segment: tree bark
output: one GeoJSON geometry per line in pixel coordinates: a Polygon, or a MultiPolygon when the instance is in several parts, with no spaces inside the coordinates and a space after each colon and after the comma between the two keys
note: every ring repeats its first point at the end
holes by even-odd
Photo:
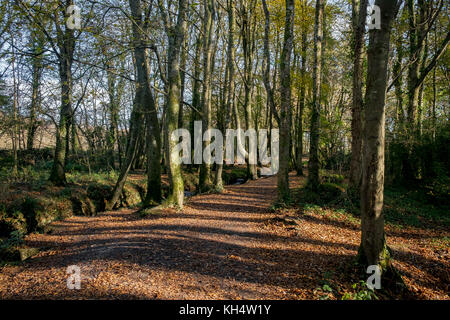
{"type": "MultiPolygon", "coordinates": [[[[203,44],[203,81],[202,104],[202,125],[203,133],[210,129],[211,123],[211,74],[213,50],[213,35],[215,23],[215,0],[204,0],[203,44]]],[[[211,166],[203,160],[200,167],[199,182],[199,191],[204,192],[208,191],[212,188],[211,181],[211,166]]],[[[203,140],[203,151],[209,143],[204,141],[203,140]]]]}
{"type": "Polygon", "coordinates": [[[360,260],[367,265],[379,265],[383,271],[390,266],[390,255],[386,245],[384,226],[383,204],[385,153],[385,103],[391,27],[392,22],[398,10],[397,1],[387,0],[378,0],[374,3],[381,9],[381,30],[374,29],[370,31],[368,54],[367,86],[365,99],[364,118],[365,122],[363,140],[363,175],[361,193],[361,215],[362,221],[361,225],[362,231],[360,253],[360,260]]]}
{"type": "MultiPolygon", "coordinates": [[[[56,142],[54,160],[49,180],[55,185],[64,185],[66,181],[65,169],[68,145],[70,128],[72,121],[72,70],[73,56],[75,48],[75,42],[74,31],[70,29],[66,26],[63,34],[62,30],[58,32],[59,62],[59,73],[61,84],[61,104],[59,124],[56,129],[56,142]]],[[[73,4],[73,1],[67,1],[69,5],[73,4]]],[[[59,24],[56,30],[61,30],[59,24]]],[[[65,6],[63,10],[63,15],[65,15],[65,6]]]]}
{"type": "MultiPolygon", "coordinates": [[[[254,129],[252,112],[251,93],[252,92],[254,79],[253,68],[256,46],[256,39],[254,27],[255,27],[256,23],[252,14],[255,8],[256,1],[250,1],[242,3],[241,18],[242,18],[241,25],[242,49],[243,50],[244,66],[243,78],[244,82],[244,101],[243,105],[245,120],[246,130],[254,129]]],[[[247,175],[249,179],[254,180],[258,179],[256,164],[250,164],[249,157],[246,155],[247,167],[247,175]]]]}
{"type": "MultiPolygon", "coordinates": [[[[226,67],[226,79],[224,97],[224,107],[222,111],[225,114],[224,119],[224,123],[223,132],[225,132],[230,126],[232,114],[234,97],[233,97],[235,89],[234,78],[234,68],[235,52],[234,43],[235,21],[235,8],[233,0],[227,0],[228,26],[227,60],[226,67]]],[[[217,166],[215,184],[215,188],[217,192],[222,192],[224,187],[222,178],[223,170],[223,164],[218,164],[217,166]]]]}
{"type": "Polygon", "coordinates": [[[368,0],[353,0],[352,3],[353,12],[352,17],[354,50],[353,55],[353,85],[352,116],[351,133],[352,131],[352,153],[350,167],[350,187],[356,190],[360,189],[362,171],[361,167],[362,145],[362,122],[363,96],[362,82],[363,72],[363,58],[364,36],[367,16],[368,0]]]}
{"type": "Polygon", "coordinates": [[[278,201],[282,203],[288,203],[290,200],[289,177],[289,159],[291,140],[292,107],[291,102],[291,57],[293,46],[293,33],[295,10],[295,0],[286,0],[286,15],[284,41],[280,64],[280,94],[281,98],[280,121],[280,148],[279,161],[278,184],[278,201]]]}
{"type": "MultiPolygon", "coordinates": [[[[180,111],[180,95],[181,91],[180,64],[180,58],[182,45],[184,41],[187,26],[186,21],[186,13],[188,4],[188,0],[179,0],[178,5],[178,12],[177,23],[175,27],[170,26],[166,18],[166,31],[169,43],[168,58],[168,90],[166,122],[166,138],[168,146],[166,153],[169,168],[170,188],[170,192],[167,200],[167,204],[182,208],[184,203],[184,184],[182,176],[181,162],[178,154],[172,152],[175,148],[178,142],[171,139],[172,132],[178,129],[178,114],[180,111]]],[[[164,9],[160,4],[160,10],[165,16],[164,9]]]]}
{"type": "Polygon", "coordinates": [[[33,52],[32,63],[32,92],[30,110],[30,121],[28,129],[27,138],[27,150],[33,150],[34,141],[37,128],[37,122],[36,120],[37,114],[40,108],[40,84],[42,75],[43,65],[43,49],[44,41],[42,36],[36,31],[32,33],[33,52]]]}
{"type": "Polygon", "coordinates": [[[148,56],[144,45],[144,35],[145,29],[140,0],[129,0],[129,3],[132,15],[133,44],[135,64],[137,77],[136,86],[136,90],[130,122],[130,130],[125,157],[118,180],[115,186],[112,197],[107,206],[109,210],[113,208],[121,195],[129,172],[135,160],[141,138],[144,120],[147,121],[147,150],[148,182],[146,198],[144,202],[144,206],[148,206],[152,200],[157,203],[161,201],[160,150],[161,143],[159,122],[157,116],[156,105],[150,88],[148,56]]]}
{"type": "Polygon", "coordinates": [[[313,74],[313,90],[311,120],[310,139],[309,179],[308,183],[313,190],[317,190],[320,183],[319,170],[319,147],[320,125],[321,95],[321,84],[322,60],[323,23],[324,0],[316,0],[314,40],[314,51],[313,74]]]}
{"type": "MultiPolygon", "coordinates": [[[[303,116],[305,107],[306,89],[306,74],[307,52],[307,30],[304,24],[302,28],[301,57],[301,63],[300,74],[301,82],[299,90],[298,101],[297,131],[297,151],[296,170],[298,176],[304,176],[303,167],[303,116]]],[[[303,15],[306,15],[305,8],[306,5],[303,1],[302,4],[303,15]]]]}

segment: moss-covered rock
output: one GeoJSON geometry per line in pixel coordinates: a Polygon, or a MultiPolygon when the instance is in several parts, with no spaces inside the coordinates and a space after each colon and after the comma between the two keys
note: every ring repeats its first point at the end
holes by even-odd
{"type": "Polygon", "coordinates": [[[20,247],[21,246],[7,246],[9,247],[4,247],[0,248],[0,261],[12,262],[17,261],[24,261],[31,257],[32,257],[38,254],[40,250],[37,248],[32,248],[24,246],[20,247]]]}
{"type": "Polygon", "coordinates": [[[120,207],[133,207],[137,205],[142,202],[142,200],[141,195],[139,191],[134,185],[130,184],[126,184],[123,189],[122,194],[120,198],[120,207]]]}
{"type": "Polygon", "coordinates": [[[92,200],[95,206],[96,210],[96,212],[104,212],[106,208],[106,205],[109,199],[111,198],[113,189],[112,187],[107,185],[97,183],[93,183],[88,186],[88,187],[86,191],[87,192],[87,196],[92,200]]]}
{"type": "Polygon", "coordinates": [[[78,193],[72,195],[70,199],[72,203],[73,209],[73,214],[79,216],[93,216],[97,215],[97,212],[96,207],[92,200],[84,194],[78,193]]]}
{"type": "Polygon", "coordinates": [[[72,207],[70,201],[67,199],[57,199],[41,197],[35,197],[28,196],[22,201],[21,210],[23,213],[27,222],[27,233],[44,230],[44,227],[57,220],[68,217],[72,215],[72,207]]]}

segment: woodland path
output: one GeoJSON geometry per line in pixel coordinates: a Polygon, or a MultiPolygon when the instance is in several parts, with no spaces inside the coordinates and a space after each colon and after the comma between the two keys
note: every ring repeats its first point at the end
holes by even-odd
{"type": "MultiPolygon", "coordinates": [[[[131,210],[103,213],[96,217],[74,217],[53,224],[54,231],[49,234],[32,234],[27,237],[27,245],[46,249],[37,256],[20,265],[3,267],[0,273],[0,298],[54,299],[93,299],[294,299],[317,298],[315,290],[326,271],[336,270],[352,261],[357,251],[359,239],[359,229],[340,223],[333,223],[313,217],[304,217],[301,224],[291,227],[275,221],[276,215],[268,209],[276,196],[276,176],[227,187],[225,193],[201,195],[190,198],[183,212],[169,212],[141,219],[131,210]],[[66,269],[71,265],[80,266],[82,275],[81,290],[68,290],[66,269]]],[[[298,187],[302,180],[292,175],[290,179],[293,187],[298,187]]]]}

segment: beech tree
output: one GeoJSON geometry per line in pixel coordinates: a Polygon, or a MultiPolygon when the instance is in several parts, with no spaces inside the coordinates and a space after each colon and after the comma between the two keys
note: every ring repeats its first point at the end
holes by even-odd
{"type": "Polygon", "coordinates": [[[374,3],[379,7],[381,12],[380,29],[375,28],[369,31],[368,63],[364,115],[363,152],[363,166],[361,194],[361,226],[362,230],[360,252],[360,260],[367,265],[379,265],[383,272],[390,268],[391,258],[386,242],[384,227],[383,202],[384,182],[385,140],[385,104],[388,75],[388,65],[390,46],[390,39],[392,24],[398,10],[399,1],[383,0],[378,0],[374,3]]]}

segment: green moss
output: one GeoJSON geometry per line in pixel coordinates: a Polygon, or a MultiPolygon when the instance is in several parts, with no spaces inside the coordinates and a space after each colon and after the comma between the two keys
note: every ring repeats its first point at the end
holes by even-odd
{"type": "Polygon", "coordinates": [[[94,216],[98,213],[97,212],[95,205],[92,200],[87,197],[87,195],[83,194],[74,194],[70,199],[72,203],[73,207],[73,213],[74,215],[83,216],[94,216]]]}

